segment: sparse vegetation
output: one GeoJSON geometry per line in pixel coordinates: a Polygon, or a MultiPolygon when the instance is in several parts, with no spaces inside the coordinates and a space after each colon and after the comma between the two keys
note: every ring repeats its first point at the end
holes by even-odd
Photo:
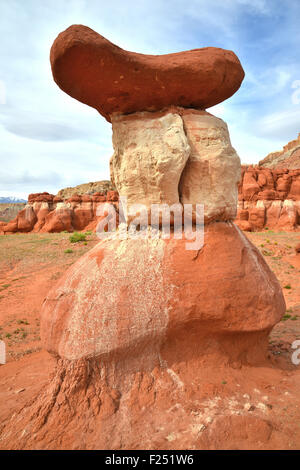
{"type": "Polygon", "coordinates": [[[71,243],[75,243],[83,241],[86,241],[86,233],[84,233],[74,232],[69,238],[69,239],[71,243]]]}
{"type": "Polygon", "coordinates": [[[2,291],[8,288],[8,286],[9,288],[11,284],[4,284],[0,286],[0,291],[2,291]]]}
{"type": "Polygon", "coordinates": [[[285,321],[291,318],[291,315],[290,314],[286,314],[282,317],[281,321],[285,321]]]}

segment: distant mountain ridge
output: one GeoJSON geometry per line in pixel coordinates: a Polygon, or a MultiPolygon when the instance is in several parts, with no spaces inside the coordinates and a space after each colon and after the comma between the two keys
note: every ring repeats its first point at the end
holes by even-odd
{"type": "Polygon", "coordinates": [[[11,203],[27,203],[27,200],[21,198],[13,197],[0,197],[0,203],[6,204],[11,203]]]}
{"type": "Polygon", "coordinates": [[[289,169],[291,170],[300,168],[300,132],[296,140],[291,141],[286,145],[285,145],[281,151],[273,152],[266,156],[264,159],[259,162],[259,166],[272,169],[289,169]]]}

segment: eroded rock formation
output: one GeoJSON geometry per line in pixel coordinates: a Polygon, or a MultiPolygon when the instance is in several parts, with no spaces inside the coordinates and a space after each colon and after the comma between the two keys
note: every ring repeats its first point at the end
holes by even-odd
{"type": "Polygon", "coordinates": [[[0,224],[0,233],[8,234],[18,232],[34,232],[47,233],[67,231],[72,232],[75,230],[91,230],[95,231],[101,216],[97,216],[97,208],[106,202],[113,203],[118,211],[118,192],[108,190],[106,194],[97,192],[92,195],[85,194],[83,195],[75,194],[71,197],[66,199],[47,193],[30,194],[28,197],[28,202],[24,209],[19,212],[16,218],[8,223],[0,224]]]}
{"type": "Polygon", "coordinates": [[[295,230],[299,229],[300,223],[300,169],[293,170],[283,169],[278,169],[272,170],[267,168],[255,167],[243,167],[239,189],[239,197],[237,219],[237,223],[242,230],[250,231],[261,230],[266,227],[271,229],[280,230],[295,230]]]}
{"type": "MultiPolygon", "coordinates": [[[[145,203],[148,210],[152,202],[205,204],[204,245],[192,250],[187,249],[185,237],[176,240],[174,231],[167,240],[160,231],[157,238],[118,238],[118,232],[112,233],[72,266],[45,299],[41,315],[41,336],[45,348],[57,358],[57,373],[49,387],[17,417],[25,432],[17,436],[14,448],[104,448],[108,449],[157,448],[157,432],[172,449],[179,444],[172,437],[183,423],[187,433],[181,444],[188,448],[204,448],[199,438],[199,422],[191,412],[194,406],[203,407],[202,383],[213,368],[261,364],[265,361],[269,332],[285,311],[285,304],[279,284],[259,252],[234,223],[240,167],[239,159],[231,146],[226,124],[201,109],[232,94],[238,87],[243,76],[241,66],[233,53],[212,49],[196,50],[160,58],[124,52],[87,28],[76,26],[61,34],[53,45],[51,57],[55,81],[71,95],[95,107],[112,122],[114,153],[111,163],[114,183],[121,197],[126,195],[131,204],[145,203]],[[162,91],[161,84],[170,77],[169,90],[162,91]],[[124,87],[112,81],[122,76],[124,87]],[[140,66],[142,80],[135,78],[140,66]],[[135,84],[142,87],[137,94],[134,89],[135,84]],[[181,110],[178,105],[193,108],[181,110]]],[[[6,426],[6,441],[14,436],[14,422],[6,426]]]]}

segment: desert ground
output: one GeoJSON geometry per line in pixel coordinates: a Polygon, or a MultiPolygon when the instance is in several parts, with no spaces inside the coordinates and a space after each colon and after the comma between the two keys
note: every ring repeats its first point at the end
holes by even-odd
{"type": "MultiPolygon", "coordinates": [[[[0,337],[7,345],[7,363],[0,366],[0,435],[5,428],[5,422],[24,405],[33,399],[50,379],[55,366],[55,360],[42,348],[39,333],[39,317],[42,303],[48,291],[71,265],[99,241],[94,233],[89,233],[84,242],[70,243],[68,232],[57,234],[17,234],[0,237],[0,337]]],[[[281,443],[280,433],[269,447],[300,449],[300,366],[293,365],[291,358],[293,351],[291,344],[300,337],[300,256],[295,254],[295,247],[300,239],[300,232],[276,232],[266,231],[246,234],[259,249],[278,278],[283,289],[287,307],[285,315],[272,331],[269,340],[268,365],[257,369],[234,370],[222,371],[222,378],[217,374],[205,385],[205,389],[213,387],[214,391],[223,396],[226,412],[233,420],[239,408],[247,409],[254,420],[256,415],[263,414],[277,422],[278,427],[284,429],[286,440],[281,443]]],[[[268,445],[260,443],[259,437],[253,436],[253,442],[248,440],[248,447],[253,448],[268,448],[268,445]]],[[[238,437],[233,435],[228,441],[228,447],[242,448],[238,437]]],[[[157,443],[158,448],[168,447],[168,441],[157,443]]],[[[233,424],[229,421],[229,429],[233,424]]]]}

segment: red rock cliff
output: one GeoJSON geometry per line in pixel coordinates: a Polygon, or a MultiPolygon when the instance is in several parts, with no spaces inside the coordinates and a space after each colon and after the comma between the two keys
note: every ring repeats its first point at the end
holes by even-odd
{"type": "Polygon", "coordinates": [[[268,168],[244,166],[242,172],[239,188],[239,195],[238,210],[236,222],[241,229],[248,231],[260,230],[266,227],[277,230],[294,230],[300,228],[300,168],[295,170],[281,169],[276,169],[272,170],[268,168]]]}

